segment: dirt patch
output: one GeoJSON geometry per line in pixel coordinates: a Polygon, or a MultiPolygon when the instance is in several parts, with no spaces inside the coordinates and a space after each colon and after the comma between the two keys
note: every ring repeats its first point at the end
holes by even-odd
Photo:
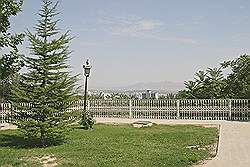
{"type": "Polygon", "coordinates": [[[17,129],[17,126],[14,125],[9,123],[1,123],[0,126],[0,130],[4,130],[13,129],[17,129]]]}
{"type": "Polygon", "coordinates": [[[54,167],[58,165],[57,160],[57,158],[53,155],[45,155],[47,156],[39,157],[35,157],[34,159],[40,163],[40,165],[41,163],[43,167],[54,167]]]}

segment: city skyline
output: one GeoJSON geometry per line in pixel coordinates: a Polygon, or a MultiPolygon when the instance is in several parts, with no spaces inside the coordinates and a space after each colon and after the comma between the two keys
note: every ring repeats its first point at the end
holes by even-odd
{"type": "MultiPolygon", "coordinates": [[[[195,0],[185,1],[154,1],[150,0],[138,1],[126,0],[128,1],[112,0],[103,1],[91,0],[86,0],[82,1],[78,0],[72,1],[61,0],[59,4],[59,27],[63,32],[70,30],[71,34],[74,38],[70,44],[70,48],[73,52],[70,62],[74,74],[82,73],[82,66],[88,58],[92,66],[89,88],[102,87],[114,87],[130,85],[140,82],[160,82],[164,81],[181,82],[192,79],[195,72],[199,70],[204,70],[208,67],[216,67],[223,61],[237,58],[240,54],[248,54],[250,49],[248,43],[250,32],[249,28],[250,24],[250,2],[245,0],[233,1],[199,1],[195,0]]],[[[32,27],[37,23],[38,13],[41,4],[40,1],[25,1],[23,7],[23,11],[16,17],[12,19],[12,31],[18,33],[28,30],[33,31],[32,27]]],[[[27,50],[28,42],[25,41],[21,52],[28,55],[29,51],[27,50]]]]}

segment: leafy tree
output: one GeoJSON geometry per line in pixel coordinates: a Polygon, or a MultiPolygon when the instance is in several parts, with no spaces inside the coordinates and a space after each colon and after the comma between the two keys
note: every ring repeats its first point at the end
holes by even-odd
{"type": "Polygon", "coordinates": [[[193,99],[192,96],[191,92],[187,90],[182,90],[178,91],[178,93],[176,94],[176,98],[179,99],[193,99]]]}
{"type": "Polygon", "coordinates": [[[186,89],[179,92],[177,96],[179,98],[202,98],[206,99],[217,98],[215,99],[222,98],[238,98],[249,99],[250,97],[250,55],[242,55],[238,58],[230,61],[226,61],[222,63],[220,68],[208,68],[206,72],[200,71],[195,74],[194,81],[185,81],[186,89]],[[226,69],[230,69],[231,73],[225,78],[223,76],[223,71],[221,71],[226,69]]]}
{"type": "Polygon", "coordinates": [[[1,0],[0,3],[0,102],[5,102],[9,101],[11,92],[11,88],[13,84],[16,80],[16,76],[22,65],[22,63],[20,60],[20,55],[18,51],[18,45],[22,43],[24,36],[24,34],[12,34],[8,31],[10,27],[10,23],[9,19],[13,16],[17,15],[17,13],[21,11],[21,7],[23,3],[23,1],[11,0],[1,0]]]}
{"type": "Polygon", "coordinates": [[[165,95],[161,95],[160,94],[159,99],[176,99],[176,97],[177,99],[176,94],[172,93],[169,93],[165,95]]]}
{"type": "Polygon", "coordinates": [[[195,81],[185,81],[184,84],[186,86],[187,92],[191,92],[187,94],[189,96],[186,98],[196,98],[197,84],[195,81]]]}
{"type": "Polygon", "coordinates": [[[222,98],[226,98],[225,94],[224,93],[226,85],[226,82],[223,76],[221,68],[208,68],[207,73],[207,78],[204,84],[204,91],[202,92],[205,96],[206,94],[205,98],[209,98],[210,99],[214,98],[217,99],[222,98]]]}
{"type": "Polygon", "coordinates": [[[198,71],[195,75],[194,80],[189,81],[185,81],[184,83],[186,87],[186,90],[180,91],[177,96],[179,98],[199,99],[202,99],[225,98],[225,93],[224,93],[226,85],[226,81],[223,77],[222,70],[219,68],[209,68],[205,71],[207,72],[202,71],[198,71]]]}
{"type": "MultiPolygon", "coordinates": [[[[88,100],[92,100],[103,99],[104,98],[102,93],[98,93],[100,94],[92,94],[87,96],[88,98],[88,100]]],[[[84,98],[84,96],[81,96],[82,101],[84,98]]]]}
{"type": "Polygon", "coordinates": [[[203,84],[204,83],[207,76],[207,74],[203,71],[197,71],[199,72],[195,73],[195,81],[199,84],[203,84]]]}
{"type": "Polygon", "coordinates": [[[57,26],[58,20],[54,20],[54,17],[58,15],[57,8],[58,3],[54,4],[49,0],[43,0],[43,4],[39,13],[40,19],[35,27],[35,34],[29,31],[26,33],[30,42],[29,50],[30,49],[31,56],[24,56],[25,67],[27,68],[28,72],[22,75],[21,74],[20,82],[13,91],[13,110],[17,126],[23,130],[28,137],[38,137],[42,146],[45,146],[49,144],[50,139],[61,139],[63,129],[70,121],[67,110],[71,106],[71,102],[77,98],[75,86],[76,86],[77,76],[70,76],[68,61],[70,57],[69,44],[71,39],[68,32],[60,34],[57,26]]]}
{"type": "Polygon", "coordinates": [[[246,55],[242,55],[238,58],[234,60],[228,61],[226,61],[222,63],[222,67],[226,69],[227,68],[231,70],[232,71],[227,77],[226,83],[227,82],[226,92],[230,98],[242,98],[249,99],[250,97],[250,56],[245,54],[246,55]]]}

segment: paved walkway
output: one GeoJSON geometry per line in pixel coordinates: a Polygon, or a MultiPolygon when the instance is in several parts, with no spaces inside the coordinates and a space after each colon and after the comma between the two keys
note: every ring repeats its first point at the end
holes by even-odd
{"type": "MultiPolygon", "coordinates": [[[[198,165],[195,167],[250,167],[250,122],[241,122],[219,121],[209,121],[203,120],[205,121],[195,120],[163,120],[147,119],[154,123],[161,124],[172,124],[170,125],[179,124],[192,124],[209,125],[213,124],[214,125],[220,125],[220,134],[218,152],[216,157],[202,165],[198,165]]],[[[106,118],[96,118],[97,123],[131,123],[136,121],[139,119],[126,119],[106,118]]]]}

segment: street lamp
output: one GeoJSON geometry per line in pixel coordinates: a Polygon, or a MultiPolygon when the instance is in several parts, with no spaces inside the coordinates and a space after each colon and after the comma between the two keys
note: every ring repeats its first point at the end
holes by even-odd
{"type": "Polygon", "coordinates": [[[84,70],[85,82],[84,97],[84,112],[86,112],[86,107],[87,93],[87,79],[90,75],[90,71],[91,67],[89,64],[89,60],[87,58],[86,65],[83,65],[84,70]]]}

